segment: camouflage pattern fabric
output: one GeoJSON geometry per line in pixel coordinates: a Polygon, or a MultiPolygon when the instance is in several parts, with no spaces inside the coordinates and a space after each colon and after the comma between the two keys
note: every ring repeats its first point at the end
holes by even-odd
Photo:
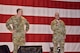
{"type": "Polygon", "coordinates": [[[60,53],[64,53],[64,46],[66,35],[66,31],[64,22],[62,20],[58,20],[56,19],[52,21],[51,24],[51,29],[53,32],[54,33],[52,41],[53,41],[54,46],[53,53],[57,53],[57,50],[59,44],[60,46],[60,50],[61,48],[60,53]]]}
{"type": "Polygon", "coordinates": [[[21,46],[25,45],[25,31],[28,31],[29,29],[29,23],[25,18],[21,16],[22,17],[12,16],[11,18],[7,20],[6,25],[7,29],[11,31],[14,30],[13,34],[12,32],[13,37],[12,35],[12,40],[14,45],[14,49],[13,53],[17,53],[18,48],[21,46]],[[26,30],[24,26],[26,25],[26,30]]]}

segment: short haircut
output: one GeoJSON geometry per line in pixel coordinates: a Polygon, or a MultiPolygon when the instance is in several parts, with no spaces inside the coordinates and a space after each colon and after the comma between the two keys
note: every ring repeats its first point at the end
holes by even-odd
{"type": "Polygon", "coordinates": [[[17,14],[19,10],[23,10],[20,8],[19,8],[16,10],[17,14]]]}

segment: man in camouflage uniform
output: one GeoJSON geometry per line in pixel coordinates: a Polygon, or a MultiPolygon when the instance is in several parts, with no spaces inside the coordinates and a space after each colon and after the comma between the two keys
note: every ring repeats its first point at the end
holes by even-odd
{"type": "Polygon", "coordinates": [[[27,30],[28,32],[29,28],[29,22],[22,16],[23,12],[22,9],[18,8],[20,9],[17,9],[17,15],[13,16],[9,19],[7,20],[6,25],[7,29],[11,31],[13,36],[12,35],[12,40],[14,45],[14,49],[13,53],[17,53],[17,51],[20,46],[24,46],[25,44],[25,34],[27,30]],[[25,28],[26,25],[26,30],[25,28]]]}
{"type": "Polygon", "coordinates": [[[52,41],[53,41],[54,46],[53,53],[58,53],[57,50],[59,44],[60,47],[60,53],[64,53],[64,46],[66,35],[66,31],[64,22],[59,18],[59,13],[57,11],[55,14],[55,18],[51,23],[51,29],[54,33],[52,41]]]}

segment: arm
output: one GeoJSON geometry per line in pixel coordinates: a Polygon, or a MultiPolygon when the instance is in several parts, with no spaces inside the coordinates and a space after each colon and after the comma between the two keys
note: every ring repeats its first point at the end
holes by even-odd
{"type": "Polygon", "coordinates": [[[30,30],[29,29],[29,23],[25,18],[24,20],[26,27],[26,31],[30,30]]]}
{"type": "Polygon", "coordinates": [[[56,21],[54,19],[51,23],[51,30],[53,31],[57,30],[56,23],[56,21]]]}
{"type": "Polygon", "coordinates": [[[64,37],[66,40],[66,28],[64,24],[64,37]]]}
{"type": "Polygon", "coordinates": [[[12,31],[13,30],[10,25],[11,23],[12,25],[12,16],[11,18],[7,20],[6,25],[7,29],[10,31],[12,31]]]}
{"type": "Polygon", "coordinates": [[[62,20],[62,22],[63,26],[62,24],[63,29],[63,33],[65,40],[66,38],[66,29],[65,24],[62,20]]]}
{"type": "Polygon", "coordinates": [[[27,20],[25,24],[26,24],[26,31],[30,30],[29,29],[29,22],[27,20]]]}

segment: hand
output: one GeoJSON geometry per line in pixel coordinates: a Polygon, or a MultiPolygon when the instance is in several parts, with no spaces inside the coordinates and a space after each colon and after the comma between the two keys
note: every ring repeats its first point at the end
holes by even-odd
{"type": "Polygon", "coordinates": [[[26,33],[26,30],[24,30],[24,33],[26,33]]]}
{"type": "Polygon", "coordinates": [[[12,33],[16,31],[17,30],[11,30],[12,33]]]}
{"type": "Polygon", "coordinates": [[[60,25],[60,21],[59,20],[55,20],[57,21],[57,25],[56,23],[57,26],[60,25]]]}
{"type": "Polygon", "coordinates": [[[66,39],[66,36],[63,38],[66,39]]]}

